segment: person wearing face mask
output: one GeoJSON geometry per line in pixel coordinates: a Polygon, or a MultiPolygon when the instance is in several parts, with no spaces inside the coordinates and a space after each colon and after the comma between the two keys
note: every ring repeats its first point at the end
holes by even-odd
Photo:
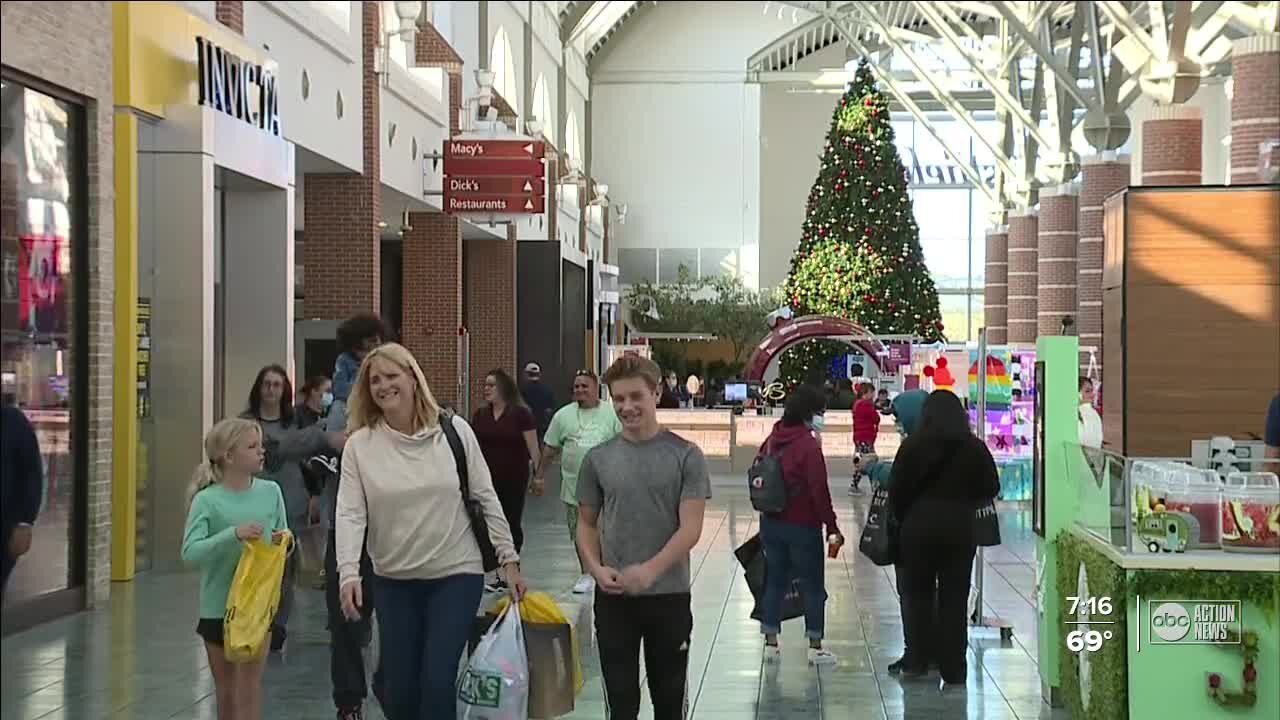
{"type": "Polygon", "coordinates": [[[825,593],[824,572],[825,534],[834,537],[837,545],[843,545],[844,538],[838,527],[830,493],[824,455],[818,438],[825,425],[825,401],[821,391],[811,385],[801,385],[787,397],[782,420],[775,425],[758,454],[780,456],[788,500],[780,513],[762,513],[760,524],[760,536],[769,565],[761,612],[761,631],[765,639],[765,659],[774,662],[779,656],[780,613],[784,596],[793,577],[799,581],[803,597],[806,632],[809,642],[808,659],[811,665],[831,665],[838,657],[823,646],[825,593]]]}
{"type": "MultiPolygon", "coordinates": [[[[320,523],[328,514],[325,504],[325,489],[331,483],[336,483],[338,454],[327,450],[309,458],[301,463],[302,473],[308,495],[307,522],[313,525],[320,523]]],[[[298,428],[306,428],[322,423],[333,401],[332,382],[325,376],[317,375],[308,378],[300,389],[299,402],[295,410],[295,422],[298,428]]],[[[318,589],[325,589],[325,575],[322,569],[314,585],[318,589]]]]}

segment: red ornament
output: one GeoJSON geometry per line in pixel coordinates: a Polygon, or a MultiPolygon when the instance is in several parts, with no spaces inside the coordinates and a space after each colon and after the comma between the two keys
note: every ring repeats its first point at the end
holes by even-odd
{"type": "Polygon", "coordinates": [[[1250,683],[1255,682],[1257,675],[1256,667],[1251,663],[1246,664],[1243,673],[1244,682],[1250,683]]]}
{"type": "Polygon", "coordinates": [[[864,99],[864,106],[871,107],[874,103],[874,99],[870,95],[864,99]]]}
{"type": "Polygon", "coordinates": [[[859,168],[865,168],[866,164],[865,160],[864,160],[859,159],[857,163],[859,168]]]}
{"type": "Polygon", "coordinates": [[[941,332],[944,328],[944,324],[940,321],[936,321],[934,324],[935,328],[941,332]]]}
{"type": "Polygon", "coordinates": [[[844,168],[842,168],[839,172],[839,176],[842,178],[847,178],[848,174],[848,170],[844,168]]]}

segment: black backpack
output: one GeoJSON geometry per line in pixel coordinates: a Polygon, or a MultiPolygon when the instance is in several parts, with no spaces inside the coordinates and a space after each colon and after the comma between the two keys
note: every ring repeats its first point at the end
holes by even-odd
{"type": "Polygon", "coordinates": [[[788,494],[784,478],[781,454],[771,454],[772,443],[767,441],[764,453],[757,457],[747,473],[749,495],[753,507],[756,511],[764,513],[780,513],[786,508],[788,494]]]}

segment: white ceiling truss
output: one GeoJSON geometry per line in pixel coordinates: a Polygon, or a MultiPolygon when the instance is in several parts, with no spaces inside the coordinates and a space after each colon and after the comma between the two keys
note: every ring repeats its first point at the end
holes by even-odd
{"type": "Polygon", "coordinates": [[[1069,181],[1076,175],[1081,161],[1070,140],[1080,124],[1087,142],[1099,151],[1120,148],[1130,133],[1126,110],[1144,93],[1163,103],[1184,102],[1194,94],[1203,76],[1228,74],[1231,42],[1239,37],[1280,29],[1280,2],[1090,2],[1034,1],[978,2],[908,0],[904,2],[786,2],[816,15],[749,58],[748,75],[754,82],[840,88],[853,76],[844,68],[800,72],[796,67],[805,57],[843,43],[849,57],[876,57],[871,69],[894,101],[893,108],[911,113],[962,169],[971,165],[967,149],[951,148],[930,120],[930,113],[945,112],[967,126],[976,142],[992,152],[999,170],[994,191],[969,178],[1005,207],[1026,207],[1037,203],[1039,187],[1069,181]],[[982,132],[973,113],[994,110],[1001,130],[997,138],[982,132]],[[945,55],[958,62],[940,71],[938,59],[945,55]]]}
{"type": "MultiPolygon", "coordinates": [[[[1005,207],[1026,207],[1037,203],[1039,187],[1070,181],[1081,163],[1070,139],[1081,124],[1088,144],[1099,150],[1118,149],[1131,133],[1126,111],[1143,93],[1163,103],[1184,102],[1194,94],[1202,77],[1228,74],[1231,41],[1245,36],[1280,30],[1280,0],[1247,2],[1124,0],[1120,1],[1016,0],[1002,1],[844,0],[773,3],[805,11],[810,17],[747,59],[749,81],[814,87],[820,91],[839,91],[853,76],[846,67],[799,71],[800,61],[833,46],[844,46],[847,59],[874,56],[873,71],[894,102],[892,108],[909,112],[970,177],[970,181],[1005,207]],[[975,140],[993,154],[998,170],[995,190],[978,181],[967,152],[949,146],[930,118],[943,111],[966,125],[975,140]],[[996,112],[1000,136],[990,137],[980,130],[975,114],[996,112]]],[[[589,68],[634,15],[656,5],[656,0],[573,0],[560,5],[561,36],[564,44],[584,43],[589,68]]]]}

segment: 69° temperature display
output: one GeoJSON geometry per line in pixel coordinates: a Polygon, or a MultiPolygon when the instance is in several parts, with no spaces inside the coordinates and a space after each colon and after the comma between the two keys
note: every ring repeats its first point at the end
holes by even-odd
{"type": "Polygon", "coordinates": [[[1065,638],[1067,649],[1074,653],[1092,653],[1101,649],[1105,641],[1114,638],[1114,631],[1105,627],[1116,623],[1111,617],[1114,611],[1113,600],[1108,596],[1092,596],[1082,594],[1078,596],[1069,596],[1065,598],[1067,608],[1065,624],[1071,627],[1065,638]],[[1097,630],[1090,626],[1103,626],[1097,630]]]}
{"type": "Polygon", "coordinates": [[[1066,642],[1068,650],[1072,652],[1096,652],[1101,648],[1104,640],[1110,640],[1114,633],[1110,630],[1101,631],[1076,629],[1067,633],[1066,642]]]}

